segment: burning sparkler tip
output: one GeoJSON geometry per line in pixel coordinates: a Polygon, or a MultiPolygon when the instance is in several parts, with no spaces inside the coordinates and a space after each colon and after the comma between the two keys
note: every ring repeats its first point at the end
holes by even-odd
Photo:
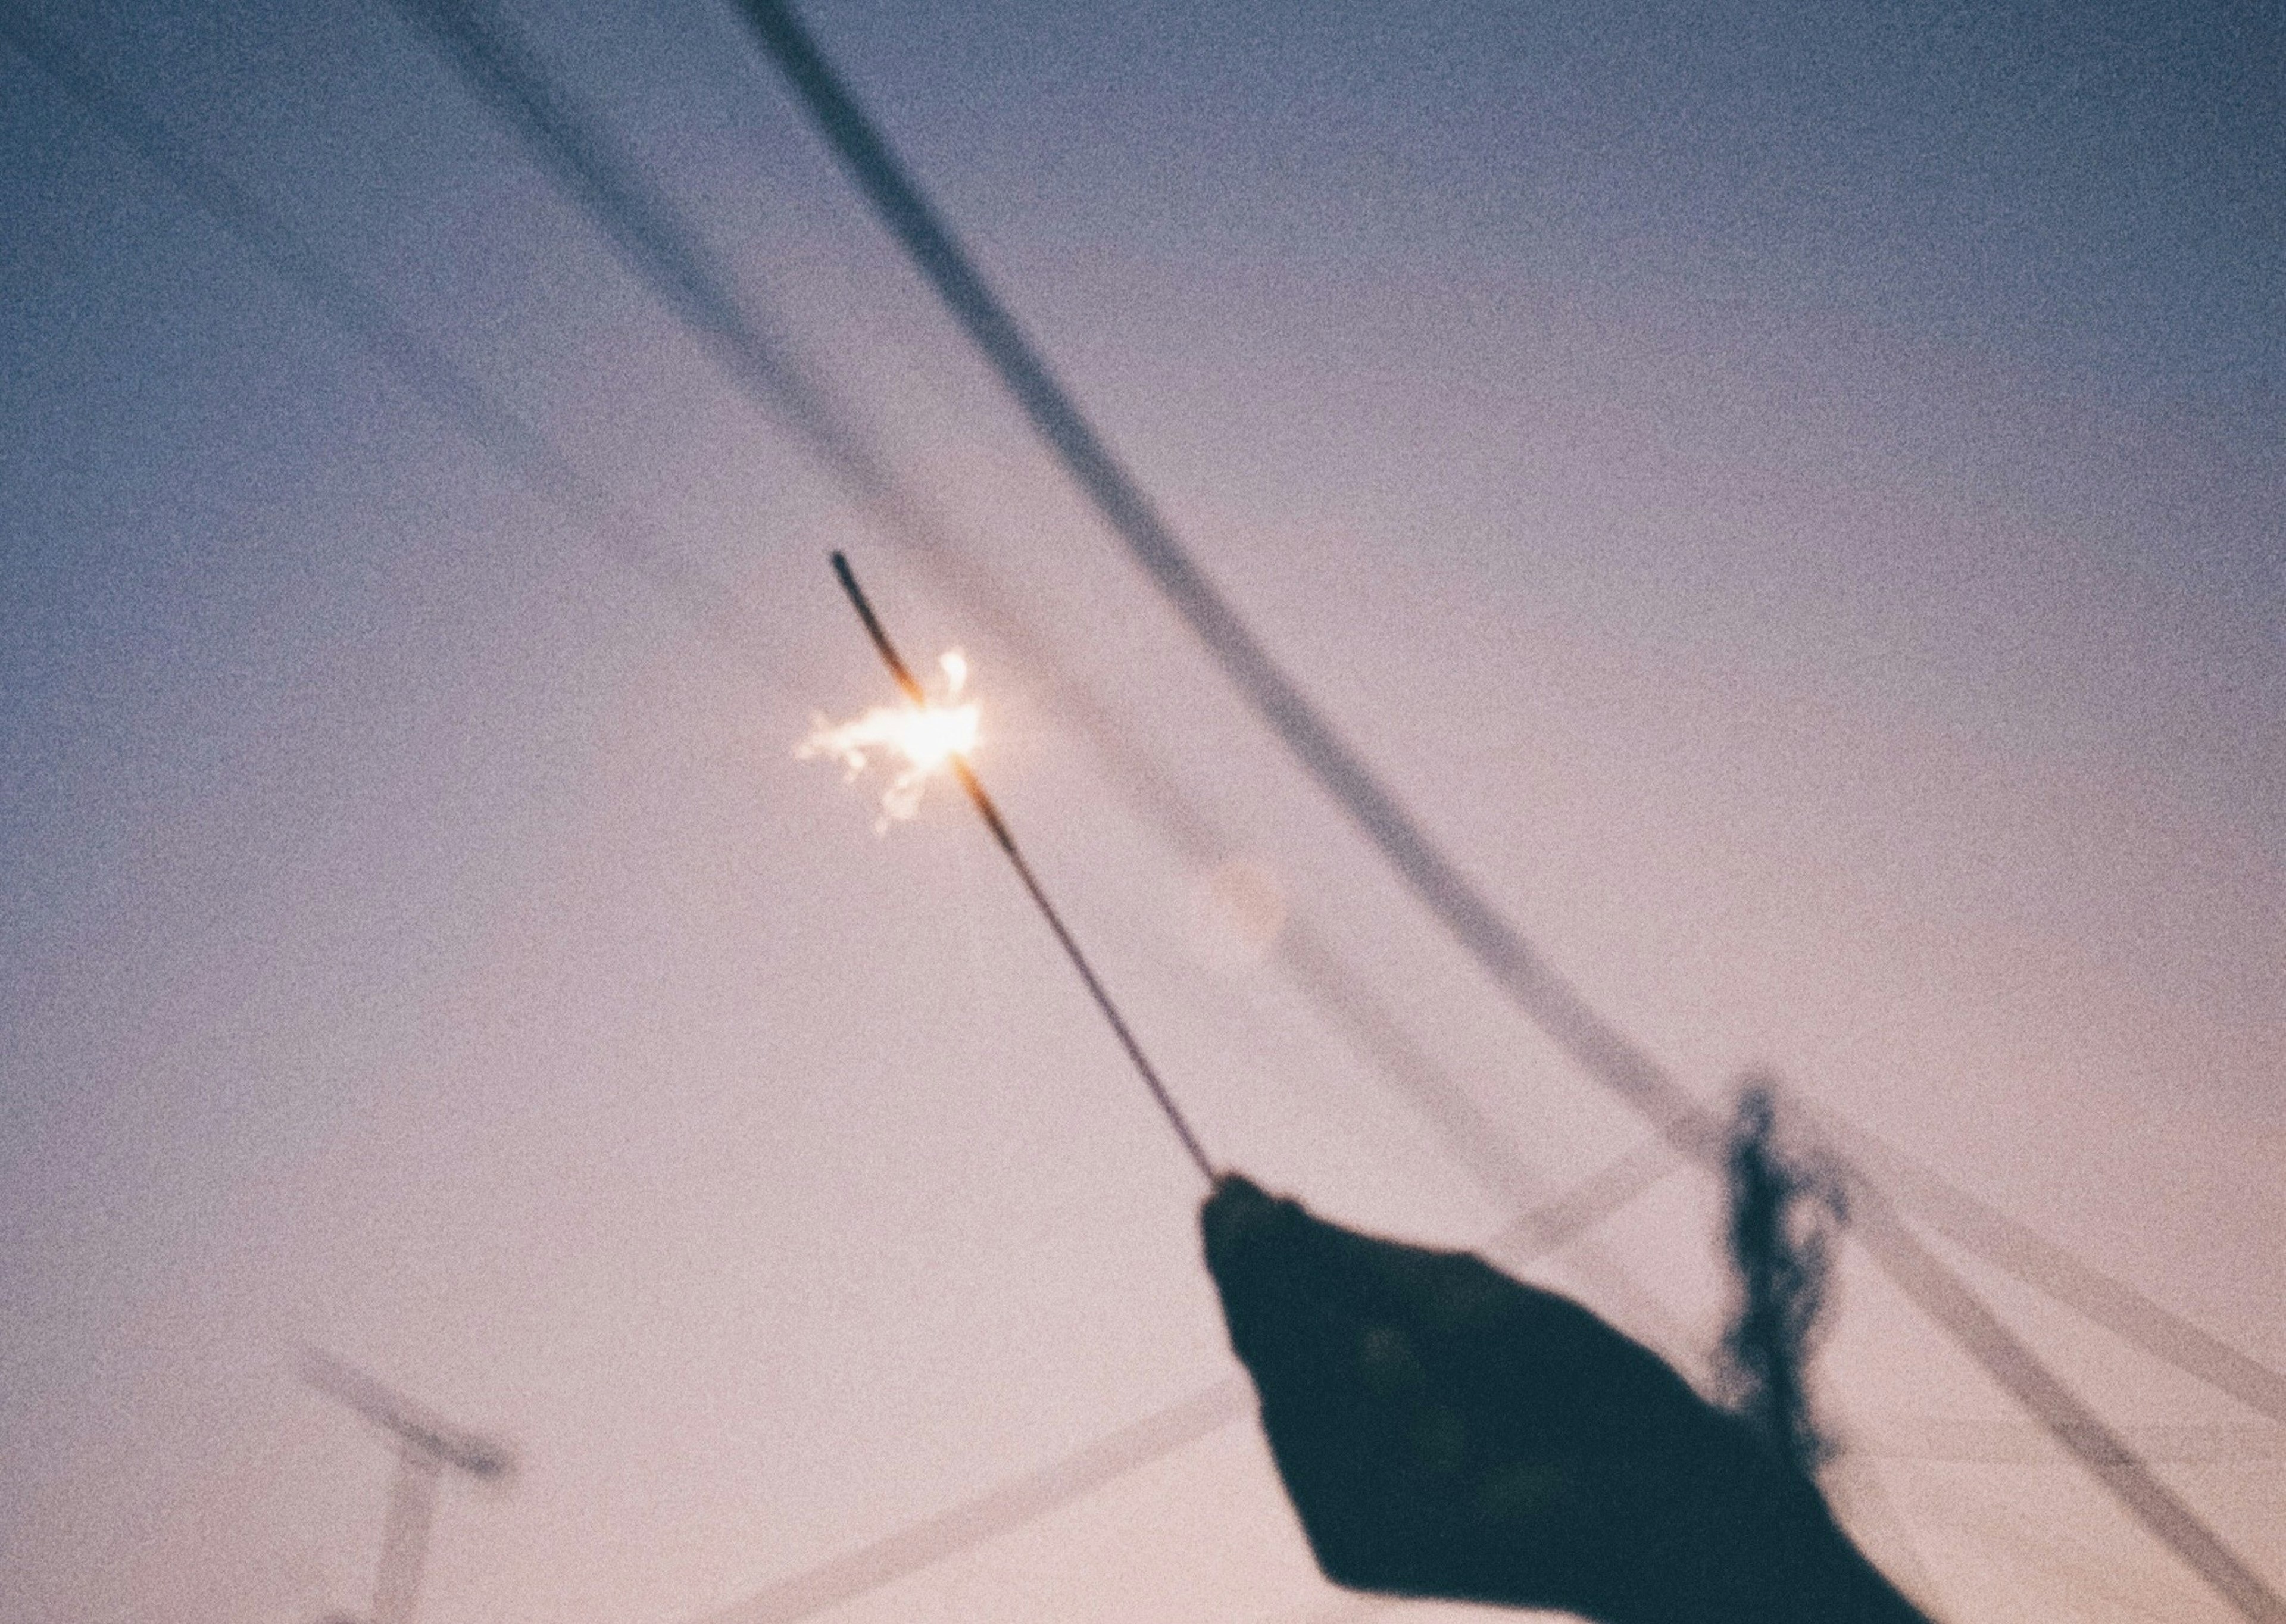
{"type": "Polygon", "coordinates": [[[903,759],[883,795],[877,832],[885,833],[890,822],[908,820],[917,814],[927,780],[958,759],[965,761],[978,741],[980,707],[974,701],[959,702],[970,671],[964,652],[954,648],[939,658],[943,678],[941,693],[923,695],[922,703],[875,707],[850,721],[834,724],[822,714],[814,714],[812,732],[795,747],[799,759],[827,758],[843,765],[847,780],[853,781],[865,772],[877,751],[903,759]]]}

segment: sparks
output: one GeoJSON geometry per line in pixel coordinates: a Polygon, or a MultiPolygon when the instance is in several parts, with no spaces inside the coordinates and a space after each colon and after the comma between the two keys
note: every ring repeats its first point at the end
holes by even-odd
{"type": "Polygon", "coordinates": [[[883,795],[875,832],[885,833],[890,823],[910,818],[917,813],[927,780],[956,757],[965,759],[977,741],[980,708],[975,702],[958,703],[967,678],[969,665],[957,648],[941,656],[942,693],[930,695],[926,704],[875,707],[853,721],[834,725],[821,714],[815,716],[813,731],[795,750],[800,759],[827,758],[841,762],[850,781],[865,772],[874,751],[888,751],[902,761],[883,795]]]}

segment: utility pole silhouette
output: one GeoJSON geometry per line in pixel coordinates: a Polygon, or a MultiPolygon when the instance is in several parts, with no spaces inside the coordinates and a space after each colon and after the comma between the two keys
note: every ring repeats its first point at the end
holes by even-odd
{"type": "Polygon", "coordinates": [[[301,1374],[312,1387],[390,1433],[398,1444],[398,1461],[387,1511],[370,1620],[358,1620],[351,1615],[333,1615],[325,1624],[411,1624],[432,1519],[438,1478],[449,1468],[481,1481],[505,1480],[516,1470],[514,1452],[508,1445],[453,1426],[372,1376],[328,1354],[312,1350],[304,1354],[301,1374]]]}

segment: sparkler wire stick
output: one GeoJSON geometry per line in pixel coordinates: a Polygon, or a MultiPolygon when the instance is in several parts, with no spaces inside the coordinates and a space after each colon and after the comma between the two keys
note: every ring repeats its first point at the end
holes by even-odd
{"type": "MultiPolygon", "coordinates": [[[[964,757],[957,752],[947,757],[949,766],[1013,869],[1189,1156],[1211,1186],[1219,1175],[1203,1147],[1028,863],[991,797],[964,757]]],[[[832,569],[876,649],[902,691],[917,706],[926,706],[928,698],[899,654],[841,552],[832,554],[832,569]]]]}

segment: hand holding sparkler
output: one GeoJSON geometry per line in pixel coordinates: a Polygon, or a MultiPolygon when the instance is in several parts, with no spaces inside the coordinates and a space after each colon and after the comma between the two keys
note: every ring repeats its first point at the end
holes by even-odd
{"type": "Polygon", "coordinates": [[[1609,1624],[1929,1624],[1840,1527],[1810,1474],[1746,1417],[1702,1399],[1670,1365],[1573,1300],[1511,1278],[1474,1255],[1407,1245],[1334,1224],[1232,1173],[1202,1208],[1202,1240],[1234,1351],[1253,1379],[1273,1458],[1324,1574],[1352,1590],[1565,1612],[1609,1624]]]}
{"type": "Polygon", "coordinates": [[[890,819],[912,816],[928,776],[942,768],[954,775],[1011,863],[1189,1156],[1211,1186],[1218,1177],[1210,1158],[1030,869],[1000,814],[966,759],[977,738],[979,708],[974,702],[955,706],[966,678],[966,662],[956,650],[942,658],[948,686],[944,701],[934,701],[901,658],[860,587],[844,555],[832,555],[832,568],[872,642],[912,708],[900,712],[879,707],[840,728],[821,722],[798,753],[805,757],[828,755],[844,762],[854,775],[866,766],[868,748],[895,747],[905,762],[889,788],[877,831],[885,831],[890,819]]]}

